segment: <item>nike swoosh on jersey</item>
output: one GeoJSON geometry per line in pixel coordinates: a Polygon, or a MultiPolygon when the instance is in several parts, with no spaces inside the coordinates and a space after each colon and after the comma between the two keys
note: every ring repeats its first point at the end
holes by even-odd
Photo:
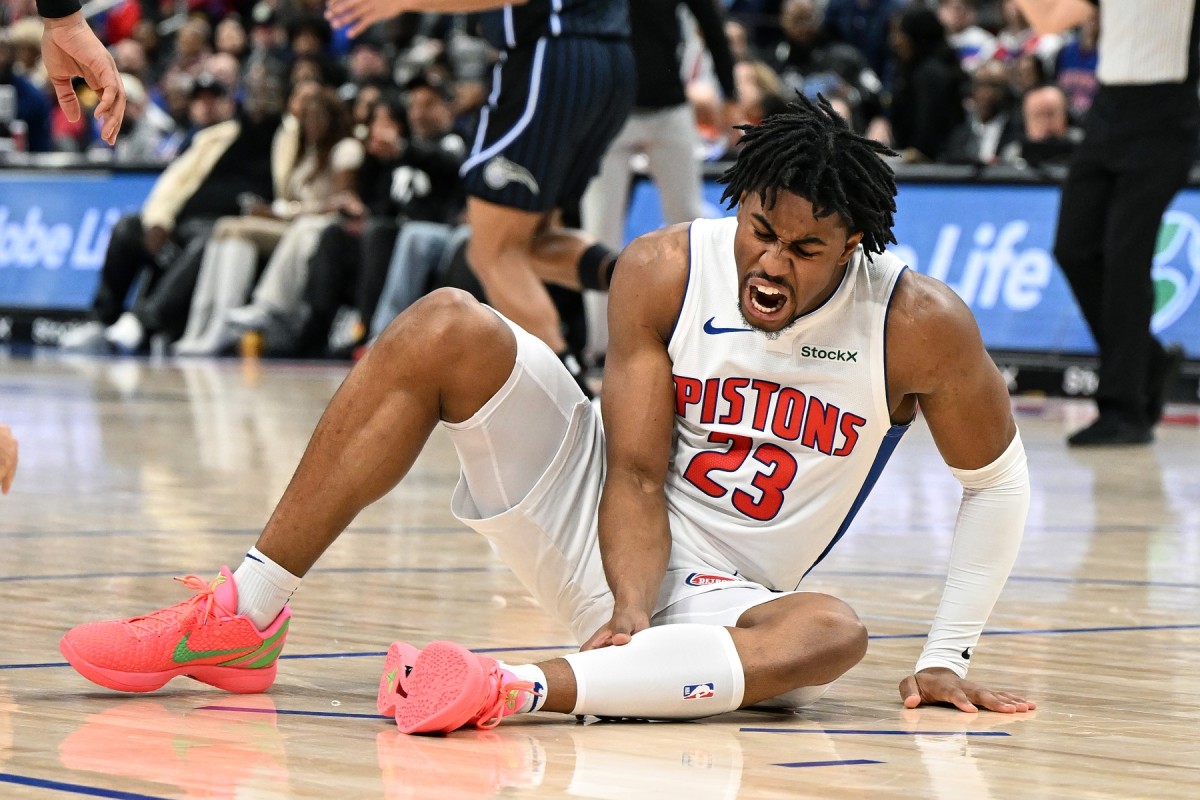
{"type": "Polygon", "coordinates": [[[705,322],[703,326],[703,331],[707,334],[715,335],[718,334],[738,332],[750,332],[751,328],[729,328],[717,327],[713,324],[715,320],[715,315],[705,322]]]}
{"type": "Polygon", "coordinates": [[[245,647],[227,650],[193,651],[188,645],[189,633],[178,642],[173,655],[173,660],[177,663],[181,664],[212,657],[245,653],[256,649],[245,647]]]}

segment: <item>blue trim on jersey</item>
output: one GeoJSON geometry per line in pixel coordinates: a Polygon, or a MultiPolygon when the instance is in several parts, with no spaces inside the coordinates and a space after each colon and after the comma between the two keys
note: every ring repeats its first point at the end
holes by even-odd
{"type": "Polygon", "coordinates": [[[673,340],[679,324],[690,286],[693,268],[692,228],[694,221],[688,223],[688,259],[687,276],[685,282],[685,289],[680,308],[670,334],[666,343],[669,347],[673,340]]]}
{"type": "Polygon", "coordinates": [[[511,4],[505,4],[503,11],[503,19],[506,45],[511,49],[516,47],[516,41],[515,28],[513,16],[513,9],[511,4]]]}
{"type": "Polygon", "coordinates": [[[885,405],[890,397],[888,382],[887,357],[887,324],[894,297],[900,281],[904,274],[909,268],[906,264],[901,269],[894,282],[885,310],[883,338],[883,363],[884,375],[883,373],[885,396],[885,405]]]}
{"type": "Polygon", "coordinates": [[[869,495],[888,461],[905,432],[909,429],[910,423],[902,425],[892,425],[886,433],[867,476],[847,515],[829,544],[805,573],[804,577],[824,559],[845,533],[859,510],[869,495]]]}
{"type": "MultiPolygon", "coordinates": [[[[465,175],[474,167],[500,153],[522,133],[534,117],[539,99],[543,64],[547,42],[547,38],[539,38],[536,47],[531,72],[531,83],[526,105],[521,117],[514,126],[488,148],[472,155],[460,166],[460,175],[465,175]]],[[[482,143],[481,135],[487,124],[486,118],[481,118],[481,128],[476,141],[477,146],[482,143]]]]}

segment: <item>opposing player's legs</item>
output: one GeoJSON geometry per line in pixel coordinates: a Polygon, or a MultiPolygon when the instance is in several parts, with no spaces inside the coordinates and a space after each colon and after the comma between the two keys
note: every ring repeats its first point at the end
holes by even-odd
{"type": "Polygon", "coordinates": [[[59,648],[76,669],[93,681],[120,691],[152,691],[179,674],[235,691],[261,691],[271,684],[288,625],[287,599],[305,573],[362,508],[382,496],[405,476],[438,420],[457,422],[469,419],[503,386],[513,369],[517,347],[512,331],[497,315],[461,291],[441,290],[420,301],[392,324],[369,354],[353,369],[326,409],[292,480],[257,543],[236,576],[225,569],[211,586],[193,576],[185,583],[197,593],[192,599],[143,617],[80,626],[65,634],[59,648]]]}
{"type": "MultiPolygon", "coordinates": [[[[527,702],[537,683],[522,679],[522,667],[505,669],[452,643],[434,643],[417,659],[411,674],[406,702],[397,709],[398,726],[405,732],[444,732],[467,726],[487,727],[520,710],[540,710],[601,716],[661,719],[694,719],[751,706],[782,696],[794,698],[799,706],[819,696],[827,686],[859,662],[867,650],[867,632],[851,608],[837,598],[817,593],[794,593],[754,605],[740,614],[734,626],[679,621],[638,632],[628,644],[576,653],[536,665],[545,687],[536,703],[527,702]]],[[[675,618],[717,619],[737,604],[706,614],[702,603],[676,613],[675,618]]],[[[717,590],[704,598],[714,600],[723,593],[717,590]]]]}
{"type": "Polygon", "coordinates": [[[534,212],[508,207],[473,197],[468,200],[468,218],[473,232],[467,252],[468,260],[484,288],[489,302],[506,316],[547,344],[556,353],[563,353],[567,348],[557,311],[542,279],[572,288],[579,288],[577,266],[582,254],[591,243],[581,234],[574,236],[558,230],[545,244],[539,241],[547,231],[553,212],[534,212]]]}

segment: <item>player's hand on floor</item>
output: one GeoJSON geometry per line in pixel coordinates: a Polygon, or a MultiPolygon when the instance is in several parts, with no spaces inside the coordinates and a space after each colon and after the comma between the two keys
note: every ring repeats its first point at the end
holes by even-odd
{"type": "Polygon", "coordinates": [[[354,39],[372,25],[399,15],[406,11],[419,10],[419,0],[328,0],[325,15],[330,24],[337,28],[348,27],[348,35],[354,39]]]}
{"type": "Polygon", "coordinates": [[[951,670],[944,668],[929,668],[905,678],[900,682],[899,691],[905,707],[910,708],[931,704],[950,704],[965,712],[974,713],[981,708],[1002,713],[1015,713],[1036,709],[1036,703],[1009,692],[991,690],[977,683],[959,677],[951,670]]]}
{"type": "Polygon", "coordinates": [[[649,619],[647,614],[642,611],[615,609],[610,620],[582,645],[580,650],[584,651],[614,645],[620,646],[628,643],[634,634],[649,627],[649,619]]]}

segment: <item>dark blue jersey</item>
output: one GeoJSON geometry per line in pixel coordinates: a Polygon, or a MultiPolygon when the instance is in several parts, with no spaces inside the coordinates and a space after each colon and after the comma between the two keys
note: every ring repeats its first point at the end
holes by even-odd
{"type": "Polygon", "coordinates": [[[478,14],[480,33],[492,45],[500,49],[511,49],[530,45],[540,38],[561,36],[598,38],[627,39],[630,33],[629,14],[626,0],[530,0],[523,5],[508,5],[478,14]]]}

